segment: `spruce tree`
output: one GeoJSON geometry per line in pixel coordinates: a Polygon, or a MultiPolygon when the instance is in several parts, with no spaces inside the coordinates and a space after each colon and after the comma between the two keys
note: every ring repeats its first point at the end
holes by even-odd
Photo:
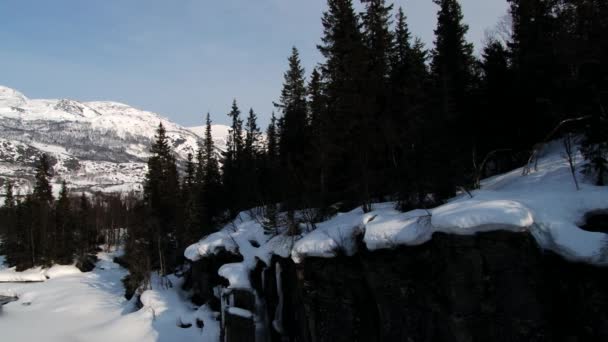
{"type": "Polygon", "coordinates": [[[260,203],[261,197],[258,186],[260,169],[260,146],[259,146],[261,134],[259,127],[257,125],[257,116],[251,108],[245,125],[245,137],[243,153],[244,186],[245,208],[254,207],[258,203],[260,203]]]}
{"type": "Polygon", "coordinates": [[[229,210],[231,217],[235,217],[240,211],[244,209],[244,202],[241,194],[243,183],[242,175],[243,173],[242,163],[243,165],[243,137],[241,113],[236,101],[234,99],[230,113],[228,115],[232,121],[227,140],[226,149],[223,155],[222,175],[226,198],[226,205],[229,210]]]}
{"type": "Polygon", "coordinates": [[[431,71],[435,89],[434,96],[436,100],[433,121],[436,125],[433,130],[438,139],[433,142],[432,152],[435,158],[431,169],[438,171],[433,177],[433,181],[436,185],[435,193],[438,198],[445,198],[451,196],[458,185],[466,185],[464,176],[471,164],[470,162],[473,149],[475,126],[470,114],[472,109],[471,94],[474,83],[474,68],[473,46],[466,41],[467,25],[463,23],[463,15],[458,0],[433,0],[440,7],[438,13],[437,27],[435,31],[435,47],[432,54],[431,71]]]}
{"type": "Polygon", "coordinates": [[[192,153],[188,153],[186,163],[186,167],[184,176],[183,180],[182,189],[184,193],[192,191],[195,184],[196,176],[196,167],[192,153]]]}
{"type": "Polygon", "coordinates": [[[41,154],[36,169],[35,180],[35,184],[33,192],[34,197],[41,202],[49,203],[53,201],[53,197],[52,188],[50,183],[51,173],[51,169],[49,157],[45,154],[41,154]]]}
{"type": "Polygon", "coordinates": [[[190,152],[187,157],[185,173],[183,178],[182,187],[182,203],[184,203],[184,208],[183,215],[184,215],[182,231],[178,235],[180,239],[179,243],[178,250],[183,250],[192,243],[196,241],[200,236],[200,232],[202,224],[202,217],[204,214],[202,206],[200,202],[200,186],[197,182],[196,171],[198,167],[194,162],[193,156],[190,152]]]}
{"type": "Polygon", "coordinates": [[[315,193],[312,200],[314,207],[319,208],[317,220],[325,217],[328,204],[328,183],[327,185],[330,163],[327,148],[331,134],[328,131],[328,125],[327,104],[323,89],[322,77],[316,67],[311,74],[307,90],[309,118],[308,123],[310,127],[309,167],[311,171],[312,178],[307,186],[315,193]]]}
{"type": "Polygon", "coordinates": [[[82,192],[78,201],[77,216],[78,217],[77,222],[78,225],[76,241],[76,249],[77,257],[80,259],[84,258],[94,247],[96,239],[94,226],[93,225],[93,217],[91,205],[85,193],[82,192]]]}
{"type": "Polygon", "coordinates": [[[477,99],[477,104],[480,109],[475,118],[477,130],[476,137],[476,164],[481,163],[490,152],[494,155],[490,163],[483,166],[486,170],[477,170],[479,176],[484,177],[509,170],[518,166],[511,156],[513,151],[519,151],[530,147],[521,141],[512,137],[522,124],[513,113],[517,110],[513,105],[513,73],[510,67],[509,53],[506,47],[499,41],[495,39],[489,39],[483,49],[480,66],[481,72],[481,77],[477,99]],[[498,150],[503,151],[499,153],[492,153],[498,150]]]}
{"type": "Polygon", "coordinates": [[[222,187],[222,182],[219,163],[212,134],[212,124],[209,113],[207,114],[206,121],[206,126],[204,138],[203,154],[202,154],[204,163],[203,170],[203,179],[202,188],[204,193],[203,202],[205,214],[203,221],[206,233],[213,231],[216,221],[221,218],[222,213],[224,209],[223,200],[224,193],[222,187]]]}
{"type": "Polygon", "coordinates": [[[31,198],[30,213],[31,225],[29,231],[30,238],[28,242],[31,255],[31,266],[41,265],[48,266],[52,260],[51,251],[54,232],[54,223],[52,219],[52,204],[54,199],[50,182],[51,172],[50,160],[46,154],[41,154],[36,170],[34,189],[31,198]]]}
{"type": "Polygon", "coordinates": [[[261,187],[263,194],[263,201],[267,204],[275,204],[280,200],[279,191],[281,184],[279,166],[279,141],[277,123],[277,119],[273,111],[270,122],[266,130],[266,140],[261,178],[261,187]]]}
{"type": "MultiPolygon", "coordinates": [[[[284,81],[280,101],[275,105],[283,112],[282,123],[280,128],[279,151],[281,166],[284,171],[285,181],[283,189],[283,197],[287,210],[290,214],[303,203],[302,197],[306,196],[304,187],[307,178],[308,164],[306,158],[310,140],[308,129],[307,93],[305,82],[304,70],[301,64],[298,50],[294,47],[288,60],[289,64],[288,70],[284,75],[284,81]]],[[[289,223],[295,226],[293,222],[289,223]]]]}
{"type": "Polygon", "coordinates": [[[156,132],[155,141],[152,145],[151,150],[152,155],[148,161],[148,170],[144,184],[144,202],[149,212],[149,217],[146,222],[148,227],[147,244],[154,256],[151,266],[159,271],[164,277],[173,267],[178,259],[177,244],[181,237],[176,237],[180,209],[179,204],[180,187],[177,170],[176,161],[168,141],[165,129],[161,122],[156,132]]]}
{"type": "Polygon", "coordinates": [[[352,0],[328,0],[328,7],[322,17],[323,31],[322,43],[318,47],[325,60],[321,68],[327,107],[325,112],[327,125],[327,145],[328,159],[331,165],[328,169],[328,203],[341,201],[346,209],[362,203],[369,199],[369,189],[365,189],[365,171],[369,163],[368,146],[370,142],[359,138],[363,133],[366,111],[369,107],[369,96],[365,94],[367,75],[366,49],[364,43],[363,35],[360,30],[360,21],[354,10],[352,0]]]}
{"type": "Polygon", "coordinates": [[[56,232],[54,241],[55,261],[61,264],[69,264],[73,262],[73,259],[76,252],[75,248],[74,233],[74,219],[71,211],[69,194],[66,182],[64,179],[55,208],[56,232]]]}
{"type": "Polygon", "coordinates": [[[361,171],[359,177],[360,189],[366,193],[362,199],[367,210],[371,209],[370,201],[381,199],[392,188],[389,178],[384,176],[390,167],[390,161],[389,154],[392,147],[387,138],[394,129],[388,106],[388,84],[390,68],[391,46],[393,41],[392,34],[390,30],[392,5],[387,5],[385,0],[364,0],[365,10],[362,14],[363,37],[366,50],[366,67],[364,75],[367,79],[363,86],[362,94],[366,104],[358,121],[357,135],[359,140],[363,142],[359,156],[361,171]]]}
{"type": "Polygon", "coordinates": [[[424,206],[423,200],[430,191],[425,177],[431,170],[426,160],[430,155],[426,149],[426,140],[436,138],[425,125],[428,121],[426,117],[429,110],[429,75],[426,64],[428,54],[419,38],[413,38],[409,30],[406,15],[400,7],[397,14],[390,57],[391,64],[389,81],[390,87],[390,110],[391,128],[385,133],[389,146],[387,159],[392,161],[391,184],[397,191],[400,208],[406,210],[411,208],[424,206]]]}
{"type": "Polygon", "coordinates": [[[0,208],[0,255],[4,255],[7,256],[7,263],[10,265],[12,261],[14,266],[14,260],[11,260],[13,253],[17,253],[18,244],[16,231],[17,227],[16,216],[16,205],[13,190],[13,183],[9,180],[5,180],[4,186],[5,190],[4,203],[2,208],[0,208]]]}
{"type": "MultiPolygon", "coordinates": [[[[557,52],[559,50],[557,42],[560,26],[568,26],[566,21],[558,22],[555,14],[557,10],[557,2],[544,0],[509,0],[512,19],[513,36],[509,43],[510,60],[514,74],[513,98],[516,106],[511,114],[518,123],[519,128],[514,133],[514,143],[523,142],[521,148],[530,146],[539,142],[564,116],[564,109],[559,105],[560,99],[555,95],[559,94],[557,79],[572,71],[561,68],[567,64],[562,62],[557,52]]],[[[572,98],[573,93],[569,93],[568,98],[572,98]]],[[[566,84],[562,79],[559,83],[566,84]]]]}

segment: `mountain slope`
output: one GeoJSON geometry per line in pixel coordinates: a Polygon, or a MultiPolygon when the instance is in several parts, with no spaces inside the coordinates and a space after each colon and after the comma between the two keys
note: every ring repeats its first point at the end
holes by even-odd
{"type": "MultiPolygon", "coordinates": [[[[179,162],[183,163],[189,152],[194,154],[201,139],[199,127],[192,130],[181,126],[155,113],[137,109],[121,103],[101,101],[93,102],[82,102],[66,99],[29,99],[21,93],[11,88],[0,86],[0,187],[6,178],[13,181],[22,195],[30,190],[33,180],[35,163],[40,153],[47,153],[51,158],[55,176],[53,180],[55,188],[64,179],[72,190],[92,192],[98,191],[109,192],[139,191],[145,174],[149,148],[159,123],[164,125],[179,162]]],[[[225,146],[226,126],[214,125],[213,132],[219,148],[225,146]]]]}

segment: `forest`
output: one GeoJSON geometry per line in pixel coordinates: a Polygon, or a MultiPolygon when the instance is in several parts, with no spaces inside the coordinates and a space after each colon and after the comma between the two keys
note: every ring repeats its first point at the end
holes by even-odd
{"type": "Polygon", "coordinates": [[[368,212],[375,203],[393,201],[399,210],[434,207],[458,193],[466,193],[479,187],[481,179],[529,164],[538,149],[549,140],[562,139],[568,156],[580,152],[586,161],[584,172],[589,181],[604,186],[608,178],[608,125],[605,105],[608,100],[608,4],[603,0],[508,0],[511,10],[476,55],[473,45],[466,39],[467,29],[458,0],[433,0],[438,8],[434,45],[429,48],[409,32],[406,13],[383,0],[361,0],[364,10],[358,14],[352,0],[328,0],[322,20],[323,32],[318,48],[324,59],[311,71],[304,70],[296,46],[289,55],[282,89],[275,104],[276,112],[265,130],[259,127],[254,109],[243,112],[235,99],[228,114],[232,125],[226,150],[219,153],[213,143],[209,113],[206,118],[207,130],[197,153],[189,156],[184,170],[179,167],[163,126],[159,125],[152,147],[142,194],[104,195],[71,194],[65,185],[56,199],[51,189],[52,172],[47,156],[40,156],[33,193],[15,197],[11,182],[5,182],[6,199],[0,213],[1,255],[7,255],[7,263],[20,269],[57,264],[82,263],[102,243],[117,245],[124,239],[124,263],[131,273],[124,282],[131,290],[148,284],[151,270],[167,276],[183,267],[185,248],[234,219],[242,211],[255,209],[261,217],[267,234],[298,235],[303,224],[311,227],[337,213],[361,206],[368,212]]]}

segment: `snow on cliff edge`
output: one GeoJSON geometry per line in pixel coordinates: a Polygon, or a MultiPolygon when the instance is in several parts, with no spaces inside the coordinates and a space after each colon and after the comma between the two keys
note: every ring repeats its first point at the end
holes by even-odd
{"type": "MultiPolygon", "coordinates": [[[[288,237],[284,234],[271,238],[264,235],[260,220],[249,215],[241,214],[238,219],[220,231],[187,248],[186,257],[193,260],[224,250],[243,255],[245,268],[231,265],[229,269],[243,274],[254,265],[252,259],[257,258],[267,263],[271,255],[291,256],[295,262],[301,262],[307,257],[332,257],[340,254],[351,255],[356,253],[356,237],[363,235],[363,240],[369,250],[392,248],[402,245],[420,245],[430,240],[435,232],[464,235],[470,235],[485,231],[504,230],[518,232],[530,232],[541,247],[555,252],[570,260],[598,264],[608,264],[608,234],[586,231],[580,228],[585,214],[593,210],[608,209],[608,187],[597,187],[589,183],[581,173],[577,174],[581,188],[576,190],[567,162],[563,157],[560,143],[554,143],[547,146],[538,164],[538,169],[525,176],[520,169],[487,179],[482,182],[481,189],[472,192],[472,197],[463,194],[434,209],[403,212],[394,209],[395,203],[374,204],[372,212],[364,213],[360,207],[347,213],[340,213],[328,220],[317,224],[316,229],[296,237],[288,237]],[[254,239],[261,247],[251,246],[254,239]]],[[[242,279],[237,275],[228,275],[228,269],[223,269],[221,275],[229,279],[242,279]]],[[[576,156],[577,170],[581,169],[584,160],[580,154],[576,156]]]]}

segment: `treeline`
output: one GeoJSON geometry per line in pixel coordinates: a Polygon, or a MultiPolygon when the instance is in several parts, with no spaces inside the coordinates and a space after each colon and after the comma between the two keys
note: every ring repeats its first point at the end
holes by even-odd
{"type": "Polygon", "coordinates": [[[330,0],[322,19],[323,35],[319,49],[325,60],[307,75],[297,49],[293,48],[284,77],[283,87],[269,126],[262,135],[253,108],[244,115],[235,100],[229,113],[231,128],[225,152],[216,155],[208,116],[204,143],[196,157],[191,156],[181,182],[163,127],[159,127],[149,166],[142,207],[145,219],[137,232],[129,235],[131,259],[144,262],[143,269],[160,269],[164,274],[178,265],[184,248],[196,239],[213,231],[220,224],[234,218],[241,211],[257,207],[268,233],[298,234],[303,220],[310,226],[335,212],[360,206],[369,211],[377,201],[395,200],[401,210],[437,205],[457,192],[477,188],[481,178],[523,165],[539,142],[557,137],[562,132],[584,133],[582,144],[589,174],[601,185],[606,174],[607,128],[604,108],[607,95],[608,11],[605,1],[583,0],[510,0],[510,20],[504,31],[488,39],[479,58],[474,55],[473,45],[466,41],[467,29],[459,3],[455,0],[434,0],[438,7],[434,47],[429,50],[410,33],[405,13],[382,0],[363,0],[364,11],[357,14],[352,0],[330,0]]]}
{"type": "Polygon", "coordinates": [[[38,162],[33,193],[22,198],[15,195],[11,181],[5,181],[5,191],[4,204],[0,211],[0,255],[5,255],[7,265],[22,270],[37,266],[50,266],[54,264],[75,264],[84,269],[91,266],[89,256],[103,243],[116,246],[120,243],[121,228],[128,226],[129,212],[126,200],[117,195],[108,195],[98,194],[90,198],[84,195],[78,196],[70,194],[64,181],[58,197],[54,198],[50,181],[52,177],[48,156],[42,154],[38,162]]]}
{"type": "MultiPolygon", "coordinates": [[[[323,35],[318,48],[325,59],[309,74],[303,69],[297,48],[293,48],[284,77],[283,87],[269,126],[263,135],[253,108],[244,115],[235,100],[230,111],[231,128],[226,150],[218,154],[212,140],[209,115],[203,143],[195,155],[191,155],[181,176],[163,126],[159,126],[149,162],[142,200],[127,206],[128,215],[125,263],[129,264],[131,288],[146,282],[152,269],[166,275],[181,265],[185,247],[250,208],[258,208],[269,235],[281,232],[297,235],[303,222],[310,227],[337,211],[361,206],[369,211],[377,201],[395,201],[402,210],[435,206],[458,192],[477,188],[481,178],[524,165],[537,144],[566,132],[582,137],[581,144],[588,174],[598,184],[603,184],[608,173],[608,127],[604,108],[608,95],[608,3],[598,0],[510,0],[510,15],[503,31],[486,41],[480,57],[475,56],[473,45],[466,40],[467,29],[457,0],[434,0],[438,7],[434,47],[429,49],[410,33],[405,12],[381,0],[361,0],[364,10],[357,14],[352,0],[329,0],[322,19],[323,35]]],[[[46,204],[40,193],[35,191],[31,198],[46,204]]]]}

